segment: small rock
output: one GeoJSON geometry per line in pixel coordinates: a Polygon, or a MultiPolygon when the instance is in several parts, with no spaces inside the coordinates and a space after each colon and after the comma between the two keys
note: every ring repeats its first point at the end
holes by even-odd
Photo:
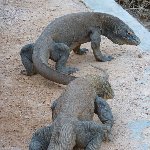
{"type": "Polygon", "coordinates": [[[137,80],[139,79],[135,77],[136,78],[134,78],[136,82],[137,80]]]}
{"type": "Polygon", "coordinates": [[[138,54],[138,58],[142,58],[142,54],[138,54]]]}

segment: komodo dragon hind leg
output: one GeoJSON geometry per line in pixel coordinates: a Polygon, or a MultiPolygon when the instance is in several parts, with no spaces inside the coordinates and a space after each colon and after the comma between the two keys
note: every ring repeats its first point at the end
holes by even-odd
{"type": "Polygon", "coordinates": [[[114,121],[111,109],[109,105],[106,101],[107,100],[102,99],[102,98],[97,96],[95,102],[94,101],[95,106],[95,110],[94,111],[98,116],[100,120],[104,125],[105,131],[106,131],[105,134],[105,139],[106,141],[110,141],[112,140],[111,133],[111,129],[114,123],[114,121]]]}
{"type": "Polygon", "coordinates": [[[80,45],[75,48],[73,50],[75,54],[82,55],[84,54],[89,50],[85,48],[80,48],[81,45],[80,45]]]}
{"type": "Polygon", "coordinates": [[[56,50],[59,55],[59,57],[57,61],[56,60],[56,65],[55,67],[57,71],[58,72],[69,75],[70,74],[74,73],[75,72],[79,70],[77,68],[67,67],[66,66],[67,61],[70,54],[70,48],[66,45],[62,43],[57,43],[54,49],[56,50]]]}
{"type": "Polygon", "coordinates": [[[101,144],[103,140],[104,134],[103,130],[103,126],[93,121],[79,121],[76,125],[75,129],[76,135],[76,145],[73,150],[78,150],[78,148],[84,148],[86,150],[99,150],[101,146],[101,144]]]}
{"type": "Polygon", "coordinates": [[[91,47],[93,51],[93,53],[95,57],[96,60],[99,61],[103,62],[108,61],[110,61],[114,58],[111,56],[106,56],[102,55],[101,51],[100,50],[101,35],[98,31],[100,29],[94,28],[96,29],[93,29],[92,28],[90,37],[91,41],[91,47]]]}
{"type": "Polygon", "coordinates": [[[33,64],[32,58],[33,50],[34,43],[33,45],[33,43],[31,44],[26,45],[21,49],[20,53],[22,62],[26,70],[22,70],[21,73],[25,75],[31,76],[37,73],[36,72],[34,65],[33,64]]]}
{"type": "Polygon", "coordinates": [[[31,141],[29,145],[29,150],[47,150],[48,146],[49,145],[52,134],[53,128],[52,124],[49,124],[51,125],[38,129],[33,135],[31,141]]]}

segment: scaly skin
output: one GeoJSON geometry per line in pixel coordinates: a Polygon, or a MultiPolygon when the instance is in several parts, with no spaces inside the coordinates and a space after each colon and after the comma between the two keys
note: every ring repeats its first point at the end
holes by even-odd
{"type": "Polygon", "coordinates": [[[35,71],[40,74],[44,77],[52,81],[62,84],[67,84],[71,81],[76,77],[64,75],[66,74],[70,74],[77,71],[79,69],[68,67],[66,67],[66,63],[69,56],[71,49],[77,54],[82,54],[86,53],[87,49],[80,49],[80,45],[87,42],[91,42],[91,47],[96,60],[104,62],[105,61],[109,61],[113,59],[111,56],[103,56],[100,50],[101,34],[107,37],[113,42],[120,45],[124,44],[133,45],[138,45],[140,42],[139,38],[135,35],[133,31],[122,21],[116,17],[107,14],[95,12],[81,12],[79,13],[75,13],[66,15],[58,18],[51,22],[45,29],[39,37],[34,44],[28,45],[22,48],[21,53],[22,62],[24,65],[27,73],[25,74],[30,75],[35,74],[35,71]],[[56,71],[52,69],[48,66],[48,60],[49,58],[56,62],[56,71]]]}
{"type": "Polygon", "coordinates": [[[107,77],[101,77],[97,75],[89,75],[83,78],[78,78],[71,82],[61,96],[56,100],[54,102],[52,106],[52,115],[53,123],[49,127],[45,127],[35,132],[31,140],[29,148],[31,150],[76,150],[80,149],[91,150],[99,150],[102,141],[110,139],[111,129],[114,122],[111,110],[109,106],[106,101],[102,98],[108,99],[112,99],[114,97],[114,93],[108,81],[107,77]],[[94,113],[96,113],[103,124],[102,125],[95,122],[93,120],[94,113]]]}

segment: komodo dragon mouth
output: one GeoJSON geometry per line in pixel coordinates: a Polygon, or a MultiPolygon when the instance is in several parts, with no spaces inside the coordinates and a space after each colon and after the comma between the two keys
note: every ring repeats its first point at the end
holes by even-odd
{"type": "Polygon", "coordinates": [[[128,25],[124,25],[121,29],[116,32],[114,32],[115,38],[112,39],[113,42],[119,45],[127,44],[128,45],[136,45],[136,46],[140,44],[140,40],[139,37],[136,36],[132,29],[125,27],[128,25]]]}

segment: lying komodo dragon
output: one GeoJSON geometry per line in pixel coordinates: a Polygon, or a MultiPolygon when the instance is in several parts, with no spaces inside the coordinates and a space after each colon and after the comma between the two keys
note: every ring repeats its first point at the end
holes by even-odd
{"type": "Polygon", "coordinates": [[[64,74],[70,74],[78,70],[76,68],[66,67],[66,63],[69,56],[71,50],[78,54],[84,54],[88,49],[80,49],[80,45],[87,42],[91,42],[91,46],[93,50],[94,55],[97,61],[109,61],[113,58],[110,56],[104,56],[100,51],[101,34],[110,39],[113,42],[120,45],[122,44],[137,45],[141,42],[139,39],[129,27],[122,21],[116,17],[107,14],[95,12],[81,12],[79,13],[75,13],[66,15],[56,19],[49,24],[38,38],[35,43],[29,44],[23,47],[20,52],[21,56],[22,62],[26,70],[26,74],[30,76],[37,73],[41,74],[44,77],[52,81],[62,84],[67,84],[71,81],[75,79],[75,77],[66,75],[64,74]],[[48,58],[56,62],[56,71],[52,69],[48,66],[48,58]]]}
{"type": "Polygon", "coordinates": [[[103,98],[107,99],[111,99],[114,97],[114,93],[106,77],[101,77],[97,75],[89,75],[83,78],[78,78],[71,82],[67,87],[64,93],[53,103],[52,108],[52,113],[53,123],[49,126],[40,129],[34,133],[30,143],[29,150],[75,150],[79,149],[92,150],[99,150],[102,140],[109,139],[112,127],[114,122],[111,110],[109,106],[103,98]],[[95,122],[93,120],[94,113],[96,113],[103,125],[95,122]]]}

